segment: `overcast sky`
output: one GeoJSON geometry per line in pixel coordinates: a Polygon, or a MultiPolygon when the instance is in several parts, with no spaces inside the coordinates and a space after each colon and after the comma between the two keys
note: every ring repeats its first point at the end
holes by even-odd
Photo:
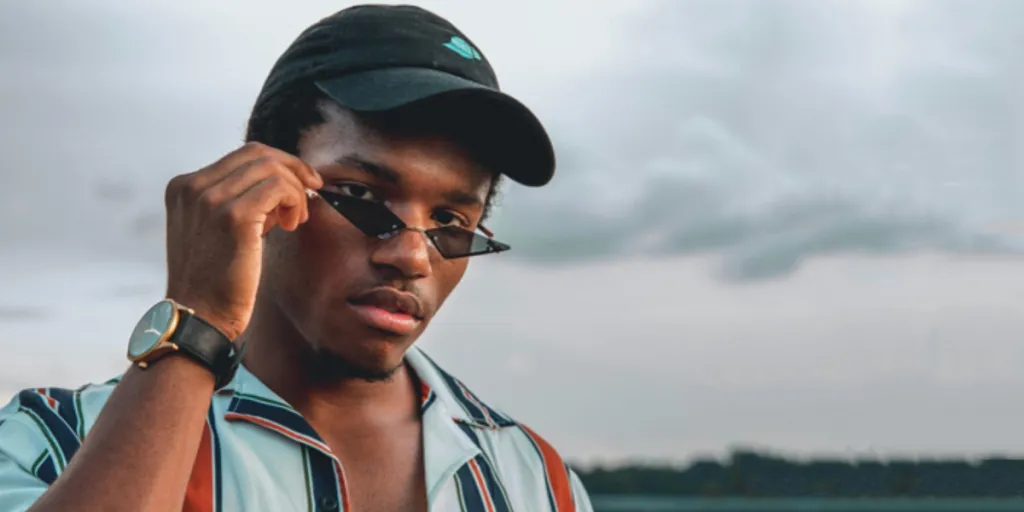
{"type": "MultiPolygon", "coordinates": [[[[1021,2],[704,0],[625,2],[453,2],[421,2],[464,29],[494,64],[503,86],[536,110],[555,138],[561,167],[553,185],[537,191],[508,185],[493,226],[515,250],[477,261],[422,343],[471,386],[536,428],[577,461],[652,457],[681,460],[744,443],[794,453],[1024,454],[1024,412],[1014,406],[1024,387],[1023,305],[1024,161],[1024,6],[1021,2]]],[[[249,108],[271,64],[302,28],[346,4],[313,0],[293,5],[270,1],[133,3],[65,1],[4,3],[0,8],[0,336],[0,395],[9,396],[21,387],[102,381],[123,369],[125,341],[137,317],[163,293],[163,187],[170,177],[202,166],[238,145],[249,108]]]]}

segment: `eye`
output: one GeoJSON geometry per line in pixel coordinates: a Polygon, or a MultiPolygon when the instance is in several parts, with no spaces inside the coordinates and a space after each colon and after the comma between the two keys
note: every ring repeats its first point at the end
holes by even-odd
{"type": "Polygon", "coordinates": [[[368,201],[376,201],[378,200],[373,194],[370,188],[364,185],[353,183],[343,183],[335,185],[335,187],[342,195],[344,195],[368,201]]]}
{"type": "Polygon", "coordinates": [[[446,226],[451,225],[467,228],[470,224],[464,217],[450,210],[439,210],[433,214],[435,219],[438,223],[446,226]]]}

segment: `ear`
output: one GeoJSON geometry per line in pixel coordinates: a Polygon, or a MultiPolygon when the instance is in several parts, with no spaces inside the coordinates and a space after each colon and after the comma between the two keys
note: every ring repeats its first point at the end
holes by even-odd
{"type": "Polygon", "coordinates": [[[493,207],[500,203],[501,190],[501,186],[503,182],[503,175],[499,173],[492,173],[487,194],[485,198],[484,208],[481,218],[481,223],[489,219],[493,207]]]}

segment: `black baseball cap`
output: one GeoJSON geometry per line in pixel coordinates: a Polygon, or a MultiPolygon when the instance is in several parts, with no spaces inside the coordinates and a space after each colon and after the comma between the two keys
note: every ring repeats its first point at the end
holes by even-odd
{"type": "Polygon", "coordinates": [[[256,101],[255,109],[276,95],[298,83],[310,82],[343,107],[358,112],[386,111],[434,99],[449,98],[472,126],[465,127],[478,140],[488,140],[489,161],[497,162],[499,172],[524,185],[537,187],[547,184],[554,175],[555,161],[553,146],[542,124],[526,106],[500,89],[496,75],[489,62],[467,36],[442,17],[419,7],[402,5],[361,5],[348,8],[322,19],[304,30],[279,58],[271,70],[256,101]]]}

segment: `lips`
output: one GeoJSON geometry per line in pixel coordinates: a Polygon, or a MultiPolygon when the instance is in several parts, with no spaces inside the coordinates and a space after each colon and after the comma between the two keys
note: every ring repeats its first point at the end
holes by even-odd
{"type": "Polygon", "coordinates": [[[373,289],[354,298],[350,302],[357,305],[374,306],[389,312],[396,313],[403,313],[418,319],[422,319],[423,315],[423,308],[418,298],[413,294],[406,292],[401,292],[392,288],[381,287],[373,289]]]}
{"type": "Polygon", "coordinates": [[[350,306],[365,324],[376,329],[399,335],[408,335],[415,331],[422,321],[424,309],[416,296],[406,292],[401,292],[391,288],[376,288],[349,300],[350,306]]]}

